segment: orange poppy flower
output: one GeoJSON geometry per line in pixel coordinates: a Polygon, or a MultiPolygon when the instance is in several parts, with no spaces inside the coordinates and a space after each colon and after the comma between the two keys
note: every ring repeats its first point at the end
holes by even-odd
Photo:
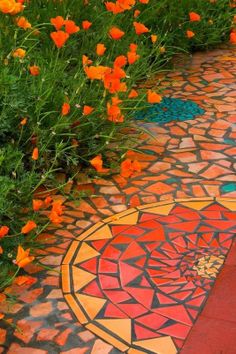
{"type": "Polygon", "coordinates": [[[96,79],[98,80],[102,80],[105,74],[105,72],[110,68],[103,66],[93,66],[87,67],[87,65],[84,69],[86,74],[88,75],[86,76],[92,80],[96,79]]]}
{"type": "Polygon", "coordinates": [[[39,66],[35,65],[31,66],[30,65],[29,70],[31,75],[34,76],[38,76],[40,74],[40,70],[39,66]]]}
{"type": "Polygon", "coordinates": [[[37,160],[38,160],[39,155],[39,151],[37,147],[36,146],[33,150],[32,155],[32,159],[36,161],[37,160]]]}
{"type": "Polygon", "coordinates": [[[193,31],[189,30],[187,30],[186,33],[187,38],[191,38],[195,36],[195,33],[193,31]]]}
{"type": "Polygon", "coordinates": [[[53,201],[52,206],[52,211],[56,212],[57,214],[61,216],[63,213],[64,206],[62,205],[63,203],[63,201],[59,199],[60,200],[57,200],[53,201]]]}
{"type": "Polygon", "coordinates": [[[128,52],[127,54],[128,62],[130,65],[135,63],[140,57],[140,55],[139,55],[134,52],[128,52]]]}
{"type": "Polygon", "coordinates": [[[68,39],[69,38],[69,34],[63,31],[56,31],[58,32],[54,32],[50,33],[50,35],[55,44],[57,48],[61,48],[65,43],[68,39]]]}
{"type": "Polygon", "coordinates": [[[21,233],[26,234],[28,233],[37,227],[37,225],[34,221],[30,220],[22,227],[21,232],[21,233]]]}
{"type": "Polygon", "coordinates": [[[45,198],[44,203],[44,204],[46,208],[51,204],[52,200],[53,199],[49,196],[45,198]]]}
{"type": "Polygon", "coordinates": [[[126,65],[127,63],[127,58],[123,55],[121,55],[117,57],[116,58],[114,62],[114,67],[122,67],[126,65]]]}
{"type": "Polygon", "coordinates": [[[140,15],[141,11],[139,10],[135,10],[134,13],[134,18],[136,18],[140,15]]]}
{"type": "Polygon", "coordinates": [[[12,55],[14,56],[12,57],[15,57],[24,58],[26,54],[26,51],[24,49],[20,48],[19,48],[15,50],[12,55]]]}
{"type": "Polygon", "coordinates": [[[64,24],[65,21],[63,17],[62,16],[58,16],[54,18],[51,18],[50,21],[53,26],[54,26],[57,31],[59,31],[64,24]]]}
{"type": "Polygon", "coordinates": [[[61,110],[61,115],[65,116],[69,114],[70,110],[70,104],[66,102],[64,103],[63,104],[61,110]]]}
{"type": "Polygon", "coordinates": [[[0,229],[0,238],[2,238],[7,235],[9,231],[9,227],[5,226],[1,226],[0,229]]]}
{"type": "Polygon", "coordinates": [[[134,98],[138,97],[138,92],[136,90],[132,89],[129,94],[128,97],[129,98],[134,98]]]}
{"type": "Polygon", "coordinates": [[[118,28],[117,27],[113,27],[109,30],[109,34],[111,38],[115,40],[119,40],[124,36],[125,32],[124,32],[118,28]]]}
{"type": "Polygon", "coordinates": [[[96,47],[96,51],[97,55],[101,56],[104,55],[104,54],[106,50],[106,48],[104,44],[100,43],[98,43],[96,47]]]}
{"type": "Polygon", "coordinates": [[[64,21],[65,25],[65,29],[66,33],[68,33],[70,35],[76,33],[80,30],[80,27],[76,25],[74,21],[70,20],[66,20],[64,21]]]}
{"type": "Polygon", "coordinates": [[[124,120],[124,115],[121,114],[121,112],[120,108],[116,105],[110,105],[108,102],[107,107],[107,111],[108,115],[107,119],[110,121],[117,123],[122,123],[124,120]]]}
{"type": "Polygon", "coordinates": [[[101,154],[98,155],[89,161],[91,165],[95,168],[97,172],[102,173],[106,173],[110,170],[106,168],[103,168],[103,162],[101,154]]]}
{"type": "Polygon", "coordinates": [[[136,22],[133,22],[133,26],[134,24],[135,31],[137,35],[141,35],[141,34],[149,32],[149,30],[144,24],[136,22]]]}
{"type": "Polygon", "coordinates": [[[13,261],[18,267],[22,268],[26,266],[28,264],[32,262],[35,258],[34,256],[29,256],[30,250],[30,249],[25,250],[19,245],[17,250],[17,254],[16,259],[17,260],[13,261]]]}
{"type": "Polygon", "coordinates": [[[92,25],[92,23],[90,21],[86,20],[84,21],[82,21],[82,27],[84,30],[88,30],[92,25]]]}
{"type": "Polygon", "coordinates": [[[42,208],[44,203],[43,202],[42,200],[37,199],[33,199],[32,204],[34,212],[35,211],[37,211],[42,208]]]}
{"type": "Polygon", "coordinates": [[[83,66],[87,65],[91,65],[92,64],[92,60],[89,59],[86,55],[82,55],[82,62],[83,66]]]}
{"type": "Polygon", "coordinates": [[[151,38],[152,43],[156,43],[156,42],[158,38],[158,36],[154,34],[153,35],[152,33],[151,38]]]}
{"type": "Polygon", "coordinates": [[[112,103],[112,105],[118,105],[122,103],[123,101],[121,99],[120,100],[118,96],[113,96],[115,97],[111,97],[112,103]]]}
{"type": "Polygon", "coordinates": [[[155,103],[160,103],[162,99],[161,95],[160,95],[153,91],[149,90],[148,89],[147,95],[147,99],[148,103],[154,104],[155,103]]]}
{"type": "Polygon", "coordinates": [[[32,26],[28,20],[24,17],[23,16],[18,18],[17,17],[16,22],[17,26],[21,28],[26,29],[32,28],[32,26]]]}
{"type": "Polygon", "coordinates": [[[121,164],[121,176],[127,178],[131,176],[135,171],[138,172],[142,171],[141,170],[141,166],[139,162],[135,160],[135,161],[130,160],[132,159],[126,158],[121,164]]]}
{"type": "Polygon", "coordinates": [[[88,115],[92,113],[94,109],[93,107],[86,105],[83,107],[83,113],[84,115],[88,115]]]}
{"type": "Polygon", "coordinates": [[[236,44],[236,33],[232,31],[230,34],[230,43],[232,44],[236,44]]]}
{"type": "Polygon", "coordinates": [[[59,224],[63,222],[63,218],[59,216],[57,212],[52,210],[49,215],[48,217],[51,222],[57,224],[59,224]]]}
{"type": "Polygon", "coordinates": [[[23,118],[20,123],[22,126],[26,125],[27,121],[27,118],[23,118]]]}
{"type": "Polygon", "coordinates": [[[23,276],[19,276],[14,279],[14,284],[19,285],[17,286],[21,286],[25,284],[26,285],[30,285],[36,282],[36,279],[32,277],[28,276],[21,275],[23,276]]]}
{"type": "Polygon", "coordinates": [[[134,43],[132,43],[129,45],[130,51],[131,52],[137,53],[136,52],[138,48],[138,45],[134,43]]]}
{"type": "Polygon", "coordinates": [[[197,13],[193,12],[190,12],[189,15],[190,22],[197,22],[201,20],[201,16],[197,13]]]}

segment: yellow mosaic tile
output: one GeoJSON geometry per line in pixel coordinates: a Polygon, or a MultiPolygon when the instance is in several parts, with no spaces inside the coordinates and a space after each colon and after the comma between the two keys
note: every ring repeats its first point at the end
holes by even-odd
{"type": "Polygon", "coordinates": [[[87,237],[86,240],[87,241],[104,239],[108,239],[113,237],[109,227],[108,225],[105,225],[103,226],[92,234],[92,235],[87,237]]]}
{"type": "Polygon", "coordinates": [[[143,348],[149,350],[153,353],[160,354],[177,354],[177,350],[175,346],[173,341],[170,336],[163,336],[163,337],[152,339],[145,340],[133,342],[133,344],[134,344],[143,348]]]}
{"type": "Polygon", "coordinates": [[[196,201],[198,202],[193,201],[185,202],[181,202],[182,205],[192,209],[199,210],[201,210],[210,205],[213,202],[210,200],[208,201],[196,201]]]}
{"type": "Polygon", "coordinates": [[[63,264],[68,264],[72,261],[71,260],[75,253],[77,248],[78,248],[79,244],[79,241],[73,241],[70,246],[62,263],[63,264]]]}
{"type": "Polygon", "coordinates": [[[138,210],[137,212],[130,214],[130,215],[119,218],[113,218],[115,219],[110,222],[110,223],[116,225],[122,224],[123,225],[132,225],[137,224],[139,214],[138,210]]]}
{"type": "Polygon", "coordinates": [[[92,234],[98,229],[105,224],[103,222],[99,222],[97,223],[84,232],[75,239],[78,240],[83,240],[88,236],[92,234]]]}
{"type": "Polygon", "coordinates": [[[236,201],[219,200],[218,200],[219,203],[223,206],[227,208],[232,211],[236,211],[236,201]]]}
{"type": "Polygon", "coordinates": [[[126,342],[131,343],[131,320],[129,319],[104,319],[100,320],[96,320],[99,324],[103,326],[116,335],[118,335],[126,342]]]}
{"type": "Polygon", "coordinates": [[[66,294],[65,297],[66,300],[73,311],[77,318],[81,324],[85,324],[89,322],[88,321],[86,317],[82,311],[74,298],[71,294],[66,294]]]}
{"type": "Polygon", "coordinates": [[[81,245],[81,246],[74,262],[74,264],[77,264],[95,257],[100,255],[100,253],[95,250],[95,249],[90,246],[85,242],[84,241],[81,245]]]}
{"type": "Polygon", "coordinates": [[[69,265],[63,265],[61,266],[62,280],[62,288],[64,293],[69,293],[71,291],[70,284],[70,270],[69,265]]]}
{"type": "Polygon", "coordinates": [[[96,278],[96,275],[93,274],[78,268],[76,266],[72,266],[72,272],[74,288],[74,291],[78,291],[79,290],[86,285],[96,278]]]}
{"type": "Polygon", "coordinates": [[[86,295],[80,294],[76,294],[76,297],[84,310],[88,315],[91,318],[89,319],[94,319],[98,313],[102,308],[107,301],[107,300],[102,299],[97,297],[94,297],[86,295]]]}
{"type": "Polygon", "coordinates": [[[166,215],[164,216],[169,215],[170,212],[174,206],[174,204],[169,204],[165,205],[152,208],[146,209],[146,213],[147,212],[154,214],[163,215],[166,215]]]}

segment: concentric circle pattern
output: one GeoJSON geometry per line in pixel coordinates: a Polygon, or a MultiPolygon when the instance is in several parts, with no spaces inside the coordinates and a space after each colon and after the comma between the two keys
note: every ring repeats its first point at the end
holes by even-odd
{"type": "Polygon", "coordinates": [[[180,200],[166,203],[162,202],[135,208],[108,218],[89,229],[73,241],[64,259],[62,267],[62,281],[64,296],[80,322],[88,329],[110,343],[121,351],[126,351],[130,354],[147,353],[173,354],[178,353],[203,306],[228,253],[236,228],[236,202],[232,200],[205,198],[206,199],[180,200]]]}

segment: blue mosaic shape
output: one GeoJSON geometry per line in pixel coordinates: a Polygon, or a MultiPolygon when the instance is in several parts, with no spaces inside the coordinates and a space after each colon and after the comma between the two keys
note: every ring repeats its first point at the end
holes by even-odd
{"type": "Polygon", "coordinates": [[[236,183],[232,182],[233,183],[227,183],[223,185],[221,187],[220,186],[221,192],[226,193],[232,192],[236,191],[236,183]]]}
{"type": "Polygon", "coordinates": [[[204,110],[194,102],[190,100],[184,100],[176,98],[172,98],[164,97],[161,102],[162,103],[156,104],[150,104],[147,108],[136,113],[134,118],[137,120],[142,120],[150,122],[156,122],[160,124],[167,123],[173,121],[181,121],[190,120],[195,118],[195,116],[204,114],[204,110]]]}

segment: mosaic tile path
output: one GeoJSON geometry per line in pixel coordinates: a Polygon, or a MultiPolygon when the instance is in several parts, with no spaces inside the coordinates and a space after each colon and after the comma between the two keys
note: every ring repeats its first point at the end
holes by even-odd
{"type": "Polygon", "coordinates": [[[65,298],[79,320],[85,327],[116,347],[131,354],[139,353],[176,354],[182,346],[196,318],[203,307],[217,275],[223,265],[236,231],[236,200],[230,201],[218,198],[217,203],[211,197],[204,200],[184,200],[177,202],[161,202],[134,208],[103,220],[79,236],[72,243],[63,261],[62,270],[62,282],[65,298]]]}
{"type": "MultiPolygon", "coordinates": [[[[167,75],[161,85],[165,86],[165,96],[192,100],[205,110],[204,115],[182,122],[172,122],[159,126],[155,123],[144,123],[145,127],[153,133],[155,139],[143,133],[139,141],[143,154],[136,154],[135,158],[140,160],[143,170],[127,179],[117,175],[108,180],[101,178],[90,181],[78,181],[77,191],[89,191],[92,195],[79,204],[71,201],[66,203],[64,224],[55,228],[51,228],[39,237],[43,247],[40,253],[42,264],[51,269],[44,269],[38,265],[29,265],[27,269],[29,276],[28,281],[20,286],[15,284],[7,289],[13,300],[15,295],[19,295],[17,302],[9,305],[0,303],[0,312],[7,312],[6,320],[0,322],[0,353],[15,354],[117,354],[122,352],[99,338],[84,326],[80,324],[65,300],[60,285],[60,265],[71,243],[87,229],[101,220],[128,209],[152,203],[183,199],[213,197],[236,198],[235,152],[236,120],[236,56],[235,49],[223,49],[205,53],[195,53],[188,68],[181,68],[167,75]]],[[[232,317],[224,318],[216,314],[216,309],[223,297],[222,313],[226,313],[225,308],[226,304],[234,304],[229,285],[234,289],[233,275],[235,263],[231,266],[225,265],[216,280],[216,284],[208,299],[212,310],[208,310],[208,301],[202,313],[190,333],[182,349],[183,354],[196,354],[191,348],[197,344],[199,349],[200,338],[210,336],[212,347],[205,350],[198,349],[200,353],[213,354],[223,352],[217,340],[219,331],[235,337],[235,309],[231,306],[232,317]],[[227,297],[222,296],[221,286],[225,280],[227,297]],[[219,321],[211,320],[209,313],[213,313],[213,318],[219,317],[219,321]],[[220,295],[215,299],[215,289],[220,295]],[[218,324],[210,333],[209,328],[214,328],[214,323],[218,324]],[[227,322],[231,324],[231,330],[226,326],[227,322]]],[[[205,261],[212,262],[212,257],[207,254],[197,263],[195,271],[206,273],[205,261]]],[[[173,337],[174,345],[180,348],[182,338],[173,337]]],[[[217,268],[222,263],[218,254],[217,268]]],[[[234,354],[231,349],[226,350],[226,354],[234,354]]],[[[156,79],[150,86],[159,85],[156,79]]],[[[231,342],[228,337],[226,345],[231,342]]],[[[192,315],[188,314],[189,318],[193,320],[192,315]]],[[[168,337],[171,334],[161,333],[168,337]]],[[[219,243],[219,235],[215,238],[219,243]]],[[[145,249],[146,254],[152,252],[145,249]]],[[[170,319],[169,325],[175,320],[170,319]]],[[[204,278],[206,282],[212,280],[204,278]]],[[[209,229],[213,226],[208,224],[209,229]]]]}

